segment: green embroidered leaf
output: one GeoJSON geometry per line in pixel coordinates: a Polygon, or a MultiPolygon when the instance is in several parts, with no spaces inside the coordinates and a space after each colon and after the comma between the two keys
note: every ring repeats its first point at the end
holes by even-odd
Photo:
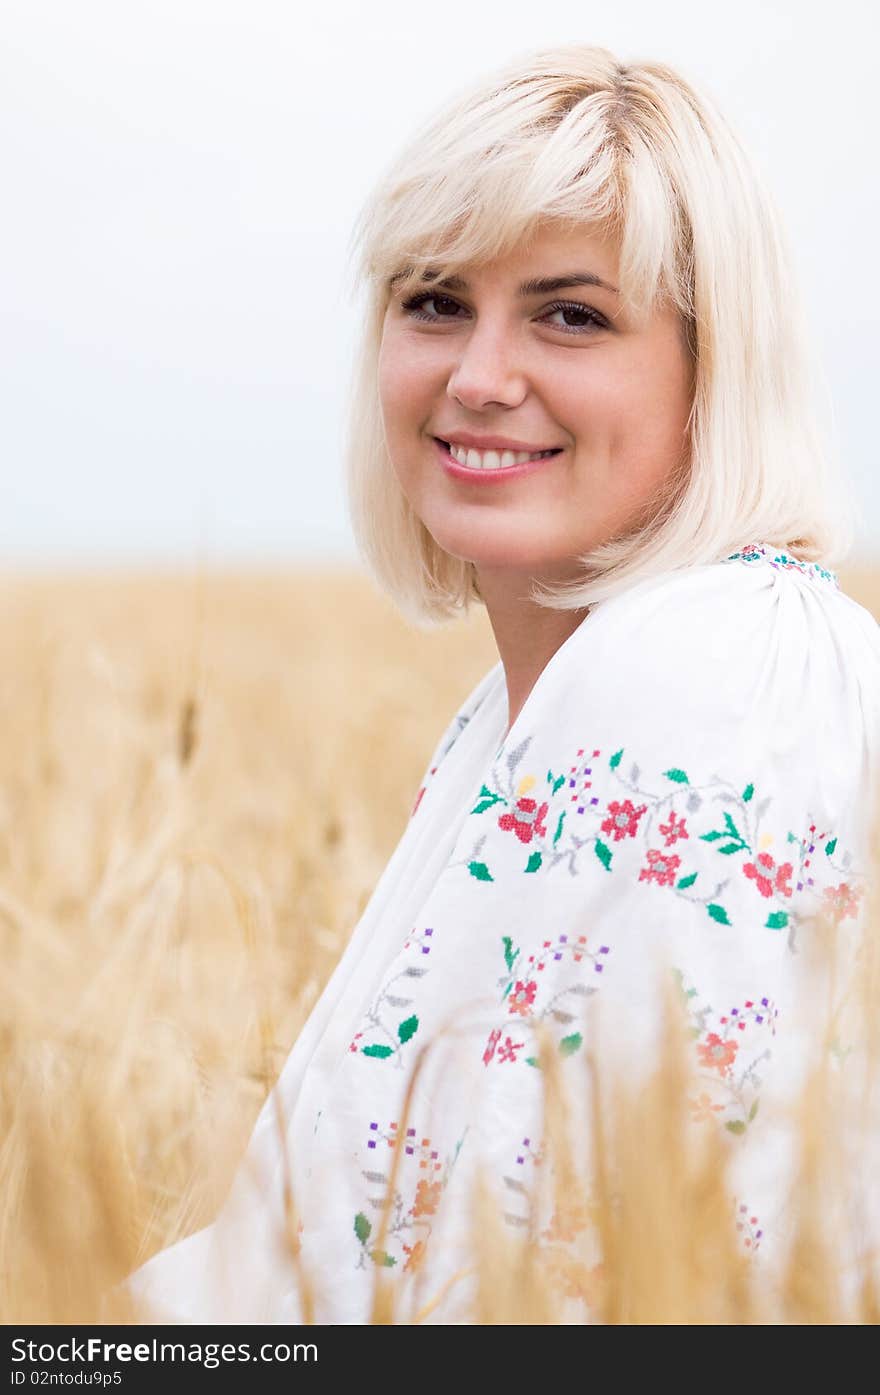
{"type": "Polygon", "coordinates": [[[578,1050],[582,1043],[582,1035],[578,1032],[565,1037],[559,1042],[559,1053],[566,1057],[571,1055],[578,1050]]]}
{"type": "Polygon", "coordinates": [[[753,797],[754,791],[754,785],[750,782],[743,792],[742,797],[744,802],[748,802],[753,797]]]}
{"type": "Polygon", "coordinates": [[[728,925],[731,923],[723,906],[711,902],[707,907],[708,914],[717,922],[728,925]]]}
{"type": "Polygon", "coordinates": [[[514,950],[511,936],[504,936],[502,942],[503,942],[505,963],[508,970],[512,971],[515,962],[520,952],[518,948],[514,950]]]}
{"type": "Polygon", "coordinates": [[[755,1099],[750,1109],[748,1117],[749,1121],[753,1121],[757,1114],[760,1102],[759,1099],[755,1099]]]}
{"type": "Polygon", "coordinates": [[[468,869],[472,876],[479,880],[486,881],[493,881],[494,879],[491,875],[486,864],[479,862],[472,862],[468,864],[468,869]]]}
{"type": "Polygon", "coordinates": [[[384,1251],[376,1249],[371,1252],[370,1256],[374,1263],[383,1267],[393,1267],[396,1263],[396,1259],[384,1251]]]}
{"type": "Polygon", "coordinates": [[[722,832],[713,830],[705,834],[699,835],[701,840],[706,841],[714,841],[725,836],[722,832]]]}
{"type": "Polygon", "coordinates": [[[832,856],[835,850],[837,843],[837,836],[828,842],[825,847],[826,856],[832,856]]]}
{"type": "Polygon", "coordinates": [[[746,1130],[746,1122],[742,1120],[734,1120],[726,1123],[725,1128],[731,1133],[737,1135],[743,1134],[746,1130]]]}
{"type": "Polygon", "coordinates": [[[550,771],[548,771],[547,779],[549,784],[551,782],[551,793],[555,794],[565,781],[565,775],[561,775],[554,780],[550,771]]]}
{"type": "Polygon", "coordinates": [[[741,851],[744,845],[739,841],[736,842],[729,843],[717,850],[722,854],[727,855],[741,851]]]}
{"type": "Polygon", "coordinates": [[[498,802],[506,802],[502,796],[488,789],[485,784],[481,788],[479,799],[471,813],[482,813],[498,802]]]}
{"type": "Polygon", "coordinates": [[[401,1043],[407,1042],[414,1036],[418,1029],[419,1025],[419,1020],[417,1016],[413,1015],[401,1022],[398,1027],[398,1037],[401,1043]]]}
{"type": "Polygon", "coordinates": [[[697,878],[698,873],[693,873],[679,880],[676,885],[676,889],[684,889],[694,884],[697,878]]]}
{"type": "Polygon", "coordinates": [[[664,772],[667,778],[677,783],[689,783],[688,777],[684,771],[678,768],[674,768],[664,772]]]}
{"type": "Polygon", "coordinates": [[[372,1228],[371,1223],[364,1213],[358,1212],[354,1219],[354,1229],[356,1236],[361,1244],[364,1244],[371,1234],[372,1228]]]}
{"type": "Polygon", "coordinates": [[[374,1044],[362,1048],[362,1054],[372,1058],[385,1059],[393,1054],[393,1048],[389,1046],[380,1044],[374,1044]]]}
{"type": "Polygon", "coordinates": [[[786,912],[778,911],[769,915],[764,928],[777,929],[783,929],[788,923],[788,915],[786,912]]]}
{"type": "Polygon", "coordinates": [[[619,764],[623,754],[623,748],[622,748],[614,754],[613,754],[609,761],[609,767],[614,770],[619,764]]]}
{"type": "Polygon", "coordinates": [[[564,809],[559,817],[557,827],[552,842],[554,846],[559,840],[562,830],[566,812],[564,809]]]}
{"type": "Polygon", "coordinates": [[[531,1057],[525,1058],[525,1062],[531,1066],[540,1069],[540,1064],[539,1059],[533,1056],[531,1057]]]}
{"type": "Polygon", "coordinates": [[[594,846],[595,853],[607,870],[610,870],[610,866],[612,859],[612,854],[608,847],[600,840],[596,839],[594,846]]]}
{"type": "Polygon", "coordinates": [[[538,851],[534,851],[530,855],[526,866],[524,870],[528,873],[538,870],[542,864],[542,854],[538,851]]]}

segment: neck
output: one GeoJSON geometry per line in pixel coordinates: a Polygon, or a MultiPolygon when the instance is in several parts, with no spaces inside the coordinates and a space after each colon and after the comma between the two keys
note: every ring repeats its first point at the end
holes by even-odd
{"type": "Polygon", "coordinates": [[[531,577],[505,575],[495,569],[478,569],[478,583],[487,611],[505,674],[508,699],[508,721],[505,739],[526,702],[540,675],[553,655],[588,615],[588,606],[572,610],[558,610],[539,605],[528,598],[531,577]]]}

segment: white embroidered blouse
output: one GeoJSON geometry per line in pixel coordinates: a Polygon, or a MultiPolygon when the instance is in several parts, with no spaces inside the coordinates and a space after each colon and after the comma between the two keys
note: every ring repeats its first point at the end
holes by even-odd
{"type": "MultiPolygon", "coordinates": [[[[779,1110],[803,1078],[808,1051],[792,1012],[796,969],[809,914],[822,905],[855,927],[865,902],[869,834],[880,761],[880,629],[870,613],[841,591],[834,573],[759,544],[719,561],[654,577],[595,607],[548,662],[508,734],[505,676],[499,661],[468,696],[437,743],[400,841],[258,1119],[233,1188],[215,1223],[156,1256],[129,1279],[129,1289],[159,1321],[298,1322],[303,1308],[283,1222],[283,1178],[288,1164],[300,1216],[300,1260],[313,1282],[318,1322],[365,1323],[377,1266],[398,1283],[403,1312],[412,1312],[448,1285],[430,1321],[468,1320],[471,1182],[485,1166],[509,1226],[525,1235],[561,1240],[535,1198],[542,1148],[538,1028],[547,1029],[566,1075],[593,1044],[601,1063],[637,1072],[653,1058],[663,980],[677,981],[690,1023],[699,1087],[690,1103],[695,1123],[723,1131],[739,1208],[734,1220],[746,1248],[765,1250],[784,1234],[785,1190],[793,1144],[779,1110]],[[285,1121],[286,1165],[277,1130],[276,1102],[285,1121]],[[380,1246],[382,1207],[390,1185],[391,1209],[380,1246]]],[[[575,1137],[589,1137],[587,1102],[579,1086],[571,1104],[575,1137]]]]}

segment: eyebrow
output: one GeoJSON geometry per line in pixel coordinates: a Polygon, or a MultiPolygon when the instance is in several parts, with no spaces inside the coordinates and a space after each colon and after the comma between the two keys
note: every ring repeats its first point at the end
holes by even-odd
{"type": "MultiPolygon", "coordinates": [[[[551,277],[540,277],[527,280],[518,287],[518,295],[523,298],[553,293],[572,286],[588,286],[601,288],[619,295],[618,289],[594,273],[576,271],[551,277]]],[[[427,268],[423,274],[423,279],[438,288],[460,291],[469,291],[468,283],[460,277],[452,276],[439,280],[429,280],[437,274],[435,269],[427,268]]],[[[404,273],[399,273],[391,278],[390,285],[404,277],[404,273]]]]}

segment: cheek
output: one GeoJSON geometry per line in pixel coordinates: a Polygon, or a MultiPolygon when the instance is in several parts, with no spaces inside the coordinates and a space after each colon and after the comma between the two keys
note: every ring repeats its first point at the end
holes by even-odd
{"type": "Polygon", "coordinates": [[[378,390],[387,433],[392,434],[411,424],[424,414],[426,398],[430,395],[430,377],[425,364],[420,362],[419,355],[392,332],[383,338],[378,363],[378,390]]]}
{"type": "Polygon", "coordinates": [[[687,357],[666,345],[663,352],[640,354],[622,373],[612,374],[595,384],[596,392],[589,398],[594,419],[603,423],[610,445],[632,455],[634,467],[637,463],[650,473],[661,475],[678,461],[682,447],[691,403],[691,371],[687,357]]]}

